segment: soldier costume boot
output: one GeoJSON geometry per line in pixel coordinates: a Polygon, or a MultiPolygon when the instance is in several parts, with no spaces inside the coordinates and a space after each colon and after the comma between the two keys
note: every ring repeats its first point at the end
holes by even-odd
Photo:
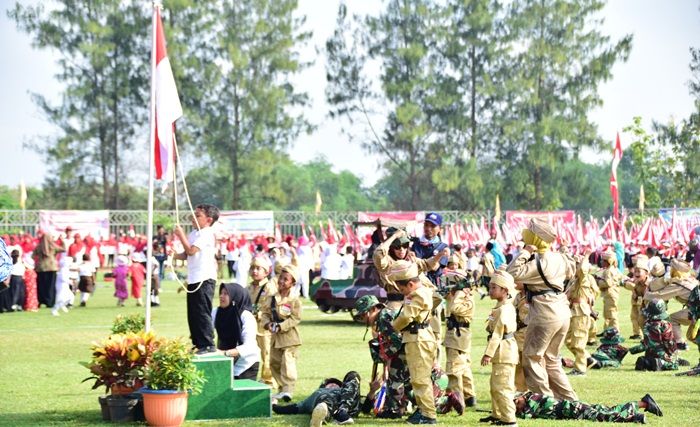
{"type": "Polygon", "coordinates": [[[649,412],[662,418],[663,414],[663,413],[661,409],[653,398],[650,394],[646,394],[641,400],[647,404],[647,406],[645,409],[646,412],[649,412]]]}
{"type": "Polygon", "coordinates": [[[635,414],[634,418],[634,422],[638,423],[645,424],[647,423],[646,416],[644,413],[638,413],[640,414],[635,414]]]}
{"type": "Polygon", "coordinates": [[[273,404],[272,407],[273,412],[277,414],[289,415],[294,414],[298,414],[299,410],[297,404],[285,405],[281,405],[273,404]]]}
{"type": "Polygon", "coordinates": [[[476,407],[477,405],[477,401],[475,396],[471,396],[465,400],[465,406],[468,407],[476,407]]]}

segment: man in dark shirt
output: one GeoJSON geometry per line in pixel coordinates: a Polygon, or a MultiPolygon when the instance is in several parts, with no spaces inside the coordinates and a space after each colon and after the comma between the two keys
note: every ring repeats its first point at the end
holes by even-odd
{"type": "MultiPolygon", "coordinates": [[[[412,249],[418,259],[428,259],[433,257],[449,245],[441,241],[440,235],[442,220],[441,215],[431,212],[425,217],[423,228],[423,236],[419,238],[414,238],[412,249]]],[[[438,286],[439,278],[442,274],[444,267],[446,267],[448,261],[448,257],[444,257],[440,259],[438,268],[433,271],[427,272],[427,276],[435,286],[438,286]]]]}

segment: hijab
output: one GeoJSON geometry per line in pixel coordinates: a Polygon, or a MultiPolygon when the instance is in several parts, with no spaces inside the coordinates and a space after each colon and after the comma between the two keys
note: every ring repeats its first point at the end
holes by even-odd
{"type": "Polygon", "coordinates": [[[247,290],[237,283],[222,283],[220,286],[220,293],[224,288],[228,292],[230,300],[229,306],[225,307],[218,307],[215,320],[215,327],[218,337],[217,347],[222,350],[227,350],[235,348],[243,343],[243,326],[241,316],[242,312],[246,310],[252,312],[253,307],[247,290]]]}

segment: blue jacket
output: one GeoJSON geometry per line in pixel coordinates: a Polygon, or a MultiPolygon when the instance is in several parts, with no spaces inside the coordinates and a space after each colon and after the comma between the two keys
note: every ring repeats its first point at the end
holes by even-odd
{"type": "MultiPolygon", "coordinates": [[[[417,258],[423,259],[427,259],[431,258],[448,246],[447,244],[441,241],[434,244],[423,244],[419,238],[414,238],[413,241],[412,251],[415,253],[417,258]]],[[[427,276],[435,286],[438,286],[438,278],[442,275],[444,267],[447,266],[448,258],[443,256],[440,260],[438,270],[427,272],[427,276]]]]}

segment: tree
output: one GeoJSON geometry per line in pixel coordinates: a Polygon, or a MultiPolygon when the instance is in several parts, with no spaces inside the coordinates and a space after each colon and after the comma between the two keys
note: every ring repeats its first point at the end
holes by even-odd
{"type": "Polygon", "coordinates": [[[60,104],[54,106],[42,95],[34,94],[33,98],[48,120],[60,129],[60,135],[35,146],[51,166],[47,183],[48,187],[99,195],[105,208],[116,209],[120,207],[120,187],[128,170],[122,162],[145,120],[147,110],[145,96],[148,86],[147,52],[149,51],[148,20],[140,3],[133,1],[90,1],[60,0],[54,8],[47,12],[42,4],[35,6],[17,5],[7,13],[20,29],[33,37],[33,46],[43,49],[53,49],[60,53],[56,78],[64,87],[60,104]]]}
{"type": "Polygon", "coordinates": [[[184,9],[174,12],[172,18],[182,27],[203,29],[203,33],[183,31],[175,34],[185,71],[183,98],[190,98],[185,108],[193,117],[188,120],[191,140],[198,141],[198,155],[207,155],[216,168],[226,168],[226,199],[221,203],[238,210],[245,204],[243,198],[252,181],[253,168],[246,158],[261,149],[275,150],[285,148],[302,133],[311,131],[312,126],[305,118],[302,108],[308,104],[307,94],[296,91],[290,79],[307,65],[300,60],[296,50],[309,39],[311,33],[299,31],[305,19],[294,17],[297,6],[297,0],[243,0],[234,2],[224,1],[196,2],[197,13],[184,9]]]}
{"type": "Polygon", "coordinates": [[[438,143],[438,132],[433,116],[443,102],[436,79],[435,42],[433,36],[438,12],[432,1],[389,0],[380,16],[356,17],[354,26],[348,20],[346,7],[342,3],[339,9],[336,30],[326,44],[327,56],[327,101],[332,107],[331,116],[348,118],[354,121],[359,114],[371,127],[369,101],[387,105],[386,124],[382,133],[372,128],[372,137],[365,140],[364,147],[372,152],[380,153],[388,159],[387,168],[392,167],[403,175],[403,185],[407,190],[408,209],[416,209],[421,203],[421,184],[431,181],[431,170],[441,161],[432,150],[438,143]],[[371,60],[380,67],[380,89],[376,89],[366,77],[371,60]],[[356,32],[360,35],[353,39],[348,36],[356,32]]]}
{"type": "Polygon", "coordinates": [[[588,113],[602,102],[597,91],[599,84],[610,78],[613,65],[618,61],[628,59],[633,36],[629,35],[614,43],[599,31],[601,20],[595,16],[604,7],[604,2],[597,0],[526,0],[513,3],[509,27],[514,34],[512,72],[508,85],[510,99],[507,106],[500,111],[504,142],[498,150],[498,157],[502,165],[501,173],[505,179],[504,186],[512,192],[511,197],[527,207],[538,209],[549,209],[562,207],[561,194],[549,183],[556,182],[556,169],[584,147],[601,148],[601,142],[594,124],[589,121],[588,113]]]}

